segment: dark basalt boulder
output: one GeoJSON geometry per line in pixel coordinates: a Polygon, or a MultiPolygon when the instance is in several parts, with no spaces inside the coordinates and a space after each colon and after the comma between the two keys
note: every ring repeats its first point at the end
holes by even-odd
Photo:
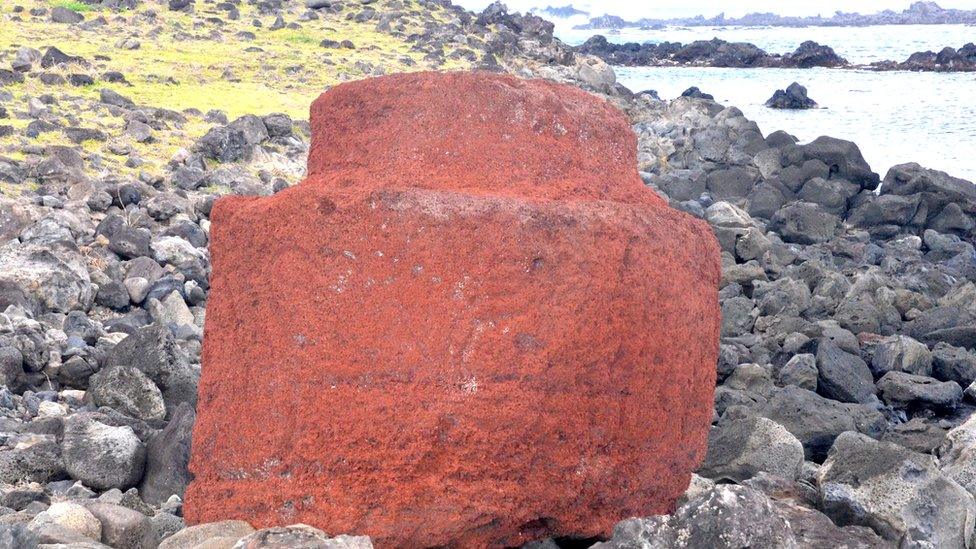
{"type": "Polygon", "coordinates": [[[21,83],[24,81],[24,77],[21,73],[14,71],[4,69],[0,69],[0,86],[4,86],[8,85],[21,83]]]}
{"type": "Polygon", "coordinates": [[[838,67],[848,65],[848,61],[839,55],[830,47],[825,45],[821,45],[813,41],[805,41],[791,54],[784,56],[783,62],[784,66],[790,66],[798,68],[823,67],[838,67]]]}
{"type": "Polygon", "coordinates": [[[81,57],[68,55],[57,48],[52,46],[47,49],[41,60],[41,68],[49,68],[60,65],[69,64],[87,65],[87,62],[81,57]]]}
{"type": "Polygon", "coordinates": [[[790,522],[776,512],[771,500],[758,491],[747,487],[735,485],[720,485],[706,491],[682,506],[672,515],[628,519],[617,524],[610,540],[593,545],[593,549],[618,549],[634,547],[792,547],[797,545],[790,522]]]}
{"type": "Polygon", "coordinates": [[[880,442],[864,435],[848,432],[838,437],[829,454],[829,460],[817,471],[816,483],[819,489],[822,508],[836,523],[869,526],[885,538],[900,547],[964,547],[970,544],[970,526],[976,508],[969,493],[941,472],[934,458],[890,443],[880,442]]]}
{"type": "Polygon", "coordinates": [[[964,237],[976,236],[976,185],[968,181],[953,177],[943,172],[924,168],[916,163],[896,165],[890,169],[881,186],[881,198],[887,196],[897,196],[918,201],[921,213],[916,213],[918,224],[942,232],[954,233],[964,237]]]}
{"type": "Polygon", "coordinates": [[[51,21],[56,23],[73,24],[78,23],[84,20],[84,16],[77,12],[62,6],[55,6],[51,12],[51,21]]]}
{"type": "Polygon", "coordinates": [[[829,167],[828,179],[838,177],[860,185],[865,190],[875,190],[880,182],[880,177],[877,173],[873,172],[855,143],[831,137],[822,136],[810,143],[800,147],[805,160],[820,160],[829,167]]]}
{"type": "Polygon", "coordinates": [[[168,7],[170,11],[180,11],[187,12],[192,11],[195,1],[196,0],[169,0],[168,7]]]}
{"type": "MultiPolygon", "coordinates": [[[[580,52],[585,54],[602,56],[611,53],[617,45],[611,44],[605,36],[601,35],[594,35],[585,41],[580,47],[580,52]]],[[[635,43],[629,43],[622,46],[624,47],[632,45],[639,48],[639,45],[635,43]]]]}
{"type": "Polygon", "coordinates": [[[797,201],[789,204],[777,211],[770,220],[769,229],[778,233],[784,242],[797,243],[807,245],[828,241],[832,239],[840,222],[838,217],[827,212],[817,204],[801,201],[797,201]]]}
{"type": "Polygon", "coordinates": [[[703,92],[696,86],[693,86],[682,92],[681,97],[686,97],[700,99],[710,100],[714,100],[714,96],[703,92]]]}
{"type": "Polygon", "coordinates": [[[813,100],[808,97],[807,89],[803,86],[795,82],[788,86],[785,90],[777,90],[774,94],[765,104],[766,107],[777,109],[789,109],[796,110],[817,108],[818,104],[813,100]]]}
{"type": "Polygon", "coordinates": [[[554,30],[554,24],[536,15],[530,13],[525,15],[518,13],[510,14],[507,7],[501,1],[496,1],[488,6],[477,18],[476,23],[483,26],[496,25],[507,28],[516,34],[539,39],[544,43],[551,42],[554,30]]]}
{"type": "Polygon", "coordinates": [[[758,409],[758,415],[768,418],[783,426],[803,443],[806,459],[822,463],[835,439],[842,433],[848,431],[856,431],[875,437],[881,436],[886,428],[886,424],[882,415],[871,406],[853,403],[843,403],[825,398],[812,391],[793,386],[789,386],[778,390],[765,405],[758,409]]]}
{"type": "Polygon", "coordinates": [[[901,372],[888,372],[878,381],[877,386],[885,403],[895,408],[906,409],[910,412],[929,409],[949,413],[956,409],[963,396],[963,388],[953,381],[941,382],[933,378],[901,372]]]}
{"type": "Polygon", "coordinates": [[[709,65],[717,67],[740,68],[753,67],[762,65],[764,60],[769,57],[768,53],[754,45],[749,43],[726,43],[719,46],[709,65]]]}
{"type": "Polygon", "coordinates": [[[148,439],[148,454],[145,477],[140,486],[140,495],[149,503],[160,505],[173,495],[183,497],[186,487],[192,478],[187,468],[190,453],[191,433],[195,417],[194,409],[187,403],[182,403],[175,410],[171,420],[164,429],[154,432],[148,439]]]}
{"type": "Polygon", "coordinates": [[[875,64],[875,68],[886,70],[902,70],[948,72],[965,72],[976,71],[976,44],[968,43],[957,50],[951,47],[945,47],[937,53],[932,51],[915,52],[905,61],[901,63],[883,64],[875,64]]]}
{"type": "Polygon", "coordinates": [[[672,56],[673,60],[682,63],[689,63],[708,58],[713,56],[724,41],[714,39],[709,41],[701,40],[693,42],[683,47],[672,56]]]}

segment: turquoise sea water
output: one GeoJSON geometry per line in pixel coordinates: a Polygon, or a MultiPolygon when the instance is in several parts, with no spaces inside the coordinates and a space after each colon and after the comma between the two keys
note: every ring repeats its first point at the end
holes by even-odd
{"type": "Polygon", "coordinates": [[[823,134],[857,142],[870,165],[883,176],[892,165],[913,161],[976,182],[976,73],[939,74],[935,73],[883,72],[819,69],[795,70],[765,69],[669,68],[618,68],[618,78],[626,86],[635,91],[654,89],[664,98],[673,98],[694,84],[724,104],[737,106],[766,133],[779,129],[786,130],[806,142],[823,134]],[[769,109],[763,106],[775,89],[784,88],[795,80],[808,88],[809,95],[823,107],[814,110],[790,111],[769,109]]]}
{"type": "MultiPolygon", "coordinates": [[[[827,134],[856,142],[873,168],[883,176],[892,165],[911,161],[976,182],[976,73],[925,73],[827,69],[806,69],[633,68],[617,67],[618,79],[634,92],[653,88],[664,98],[674,98],[690,86],[697,86],[724,104],[737,106],[767,133],[781,128],[806,141],[827,134]],[[784,88],[795,80],[805,86],[822,108],[808,111],[778,111],[762,106],[775,90],[784,88]]],[[[625,30],[618,36],[609,36],[612,41],[688,41],[717,37],[732,41],[749,41],[770,52],[789,52],[808,38],[833,47],[841,55],[858,64],[884,59],[903,60],[917,50],[938,50],[947,45],[958,47],[967,42],[976,42],[976,28],[959,25],[887,26],[856,28],[695,28],[654,31],[625,30]]],[[[585,40],[593,31],[569,31],[560,29],[561,38],[575,44],[585,40]]]]}

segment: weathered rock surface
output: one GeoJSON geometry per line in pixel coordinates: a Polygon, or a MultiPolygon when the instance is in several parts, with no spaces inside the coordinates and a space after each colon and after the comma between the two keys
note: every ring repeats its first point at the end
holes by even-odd
{"type": "Polygon", "coordinates": [[[72,502],[59,502],[53,504],[44,511],[40,513],[32,520],[32,524],[36,526],[43,524],[53,524],[70,529],[93,541],[101,540],[102,528],[101,522],[89,511],[82,505],[72,502]]]}
{"type": "Polygon", "coordinates": [[[96,418],[89,415],[77,414],[65,421],[63,456],[67,472],[87,485],[100,490],[105,490],[113,488],[126,489],[136,484],[142,477],[145,465],[146,453],[145,447],[129,426],[115,427],[99,422],[96,418]]]}
{"type": "Polygon", "coordinates": [[[328,531],[365,533],[385,545],[514,545],[548,535],[590,536],[608,533],[617,520],[640,513],[669,511],[704,453],[719,332],[717,248],[705,225],[671,209],[642,185],[635,170],[635,140],[625,118],[601,101],[567,87],[484,74],[418,74],[367,81],[336,87],[313,105],[309,180],[269,199],[227,199],[214,205],[212,243],[215,272],[209,308],[201,394],[190,468],[196,477],[187,491],[186,516],[190,523],[229,517],[247,518],[257,526],[303,521],[328,531]],[[278,258],[273,267],[255,269],[254,255],[278,258]],[[315,236],[308,234],[309,212],[317,216],[315,236]],[[261,399],[240,398],[261,386],[261,399]],[[586,295],[573,290],[585,279],[586,295]]]}
{"type": "Polygon", "coordinates": [[[799,475],[804,459],[803,447],[799,440],[783,427],[768,419],[759,416],[720,422],[709,437],[709,445],[705,461],[697,473],[713,480],[729,480],[737,482],[745,481],[760,472],[765,472],[793,480],[799,475]]]}
{"type": "Polygon", "coordinates": [[[363,536],[355,536],[341,535],[332,539],[323,531],[304,525],[296,525],[286,527],[276,527],[259,530],[242,538],[235,544],[234,548],[259,549],[267,549],[291,547],[305,547],[325,549],[374,549],[370,538],[363,536]]]}
{"type": "Polygon", "coordinates": [[[943,172],[927,169],[913,163],[894,166],[886,176],[881,187],[881,196],[911,200],[915,207],[911,214],[903,219],[904,224],[914,228],[918,235],[926,229],[972,238],[976,235],[976,187],[971,182],[949,176],[943,172]]]}
{"type": "Polygon", "coordinates": [[[957,407],[963,396],[963,389],[955,382],[940,382],[933,378],[898,372],[888,372],[877,383],[882,398],[888,405],[914,411],[924,408],[931,408],[942,411],[952,411],[957,407]]]}
{"type": "Polygon", "coordinates": [[[817,391],[823,396],[842,402],[851,402],[868,403],[876,401],[874,381],[871,371],[867,365],[859,356],[846,352],[828,338],[824,338],[820,342],[817,350],[816,359],[819,376],[817,391]]]}
{"type": "Polygon", "coordinates": [[[932,365],[932,376],[944,381],[953,381],[964,387],[968,386],[976,380],[976,353],[968,351],[964,348],[956,347],[939,341],[931,351],[932,365]]]}
{"type": "Polygon", "coordinates": [[[824,398],[813,392],[796,387],[788,386],[774,394],[760,411],[761,415],[774,421],[783,426],[803,444],[806,459],[822,462],[836,439],[842,432],[855,431],[879,436],[884,431],[884,418],[876,411],[871,408],[857,404],[846,404],[824,398]]]}
{"type": "Polygon", "coordinates": [[[184,529],[165,540],[159,545],[159,549],[176,549],[193,548],[208,545],[232,547],[241,539],[253,533],[255,529],[244,521],[229,520],[190,526],[184,529]]]}
{"type": "MultiPolygon", "coordinates": [[[[933,356],[927,346],[907,336],[892,336],[878,343],[874,351],[871,367],[873,374],[881,376],[891,371],[901,372],[924,376],[930,376],[933,372],[933,356]]],[[[946,365],[945,369],[947,374],[951,367],[946,365]]]]}
{"type": "Polygon", "coordinates": [[[192,430],[195,419],[194,409],[184,402],[176,409],[165,428],[151,435],[147,442],[147,458],[144,477],[139,487],[140,495],[147,503],[160,505],[174,495],[183,497],[187,486],[192,479],[188,471],[192,430]]]}
{"type": "Polygon", "coordinates": [[[71,244],[64,246],[41,244],[10,243],[0,248],[0,307],[5,308],[10,305],[18,305],[30,309],[38,314],[51,311],[63,313],[77,309],[86,310],[91,306],[94,296],[88,271],[83,258],[71,244]]]}
{"type": "Polygon", "coordinates": [[[651,549],[708,547],[725,549],[748,547],[797,547],[789,522],[775,512],[771,503],[762,493],[745,487],[732,485],[719,485],[679,508],[673,515],[631,519],[618,524],[614,529],[612,538],[606,542],[596,544],[592,549],[622,549],[639,547],[651,549]]]}
{"type": "Polygon", "coordinates": [[[87,504],[86,508],[98,519],[102,527],[102,542],[111,547],[121,549],[149,549],[154,545],[152,528],[150,520],[146,515],[138,511],[116,504],[96,501],[87,504]]]}
{"type": "Polygon", "coordinates": [[[940,467],[944,474],[967,490],[976,497],[976,416],[971,416],[966,422],[948,432],[942,445],[937,452],[940,458],[940,467]]]}
{"type": "Polygon", "coordinates": [[[134,366],[120,365],[107,367],[91,376],[89,394],[93,402],[100,406],[107,406],[118,410],[132,417],[144,420],[162,420],[166,414],[165,402],[159,389],[148,376],[134,366]]]}
{"type": "Polygon", "coordinates": [[[971,542],[976,514],[976,503],[967,491],[940,471],[933,457],[913,452],[896,445],[877,441],[856,433],[844,433],[836,441],[827,460],[819,471],[818,480],[825,512],[839,524],[856,524],[869,526],[888,540],[909,544],[928,543],[935,547],[968,547],[971,542]]]}
{"type": "Polygon", "coordinates": [[[817,204],[801,201],[797,201],[777,211],[770,220],[770,229],[778,232],[784,241],[802,244],[814,244],[829,241],[834,237],[839,221],[836,216],[827,212],[817,204]]]}
{"type": "Polygon", "coordinates": [[[60,480],[66,476],[60,448],[54,440],[41,440],[34,444],[30,444],[24,447],[0,451],[0,481],[9,484],[14,484],[20,482],[38,482],[42,483],[56,480],[60,480]]]}
{"type": "MultiPolygon", "coordinates": [[[[197,397],[197,387],[199,372],[192,368],[185,353],[177,344],[172,332],[164,326],[154,325],[143,328],[119,342],[107,357],[106,368],[135,368],[151,380],[159,390],[168,412],[172,411],[183,402],[195,407],[197,397]]],[[[183,300],[177,293],[175,296],[184,307],[183,300]]]]}

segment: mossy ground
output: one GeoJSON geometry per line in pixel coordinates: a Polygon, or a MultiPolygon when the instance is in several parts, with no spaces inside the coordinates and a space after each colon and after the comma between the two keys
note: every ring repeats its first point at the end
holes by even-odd
{"type": "MultiPolygon", "coordinates": [[[[15,96],[7,111],[25,111],[28,99],[51,94],[57,101],[49,108],[65,125],[101,129],[111,140],[81,144],[87,152],[103,155],[105,167],[123,173],[138,171],[125,166],[126,156],[113,154],[107,144],[122,141],[144,162],[139,171],[163,165],[182,148],[187,147],[212,125],[194,112],[223,111],[231,120],[243,114],[285,113],[296,119],[307,119],[309,103],[319,94],[338,83],[375,74],[433,69],[446,70],[470,68],[466,61],[452,60],[436,66],[404,38],[413,32],[422,32],[424,25],[448,20],[455,16],[446,10],[420,5],[413,0],[383,0],[373,6],[383,13],[385,1],[395,5],[405,30],[397,33],[379,31],[376,19],[358,23],[349,16],[362,10],[362,6],[352,2],[342,13],[319,12],[319,20],[298,21],[305,2],[286,2],[285,23],[296,23],[298,28],[270,29],[275,17],[261,14],[254,5],[239,3],[240,17],[234,21],[212,4],[199,3],[195,14],[167,11],[165,3],[147,2],[132,10],[111,11],[68,0],[24,0],[16,2],[0,2],[0,66],[7,67],[18,47],[27,46],[44,51],[49,45],[89,61],[89,66],[63,66],[44,71],[62,74],[85,73],[96,81],[90,86],[46,85],[30,74],[24,82],[2,88],[15,96]],[[111,88],[140,105],[190,113],[187,123],[156,133],[152,143],[138,144],[123,134],[125,122],[97,101],[101,88],[111,88]],[[28,9],[60,5],[83,13],[87,21],[80,26],[52,23],[47,16],[30,17],[28,9]],[[105,83],[102,78],[107,71],[121,72],[129,83],[105,83]],[[356,49],[321,47],[319,42],[351,40],[356,49]],[[126,38],[140,42],[137,50],[121,47],[126,38]],[[104,19],[103,25],[91,25],[91,20],[104,19]],[[15,5],[25,8],[16,14],[15,5]]],[[[71,144],[60,130],[29,139],[19,131],[0,140],[0,155],[16,159],[28,145],[71,144]]],[[[31,120],[13,115],[0,123],[22,130],[31,120]]]]}
{"type": "Polygon", "coordinates": [[[94,7],[79,0],[56,0],[51,2],[52,6],[63,7],[76,12],[81,13],[89,12],[94,10],[94,7]]]}

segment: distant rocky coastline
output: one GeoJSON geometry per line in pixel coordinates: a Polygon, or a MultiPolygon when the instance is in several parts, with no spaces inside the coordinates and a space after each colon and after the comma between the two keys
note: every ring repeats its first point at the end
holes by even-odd
{"type": "Polygon", "coordinates": [[[568,3],[566,6],[559,7],[549,6],[537,11],[544,16],[563,18],[567,18],[577,16],[586,16],[590,15],[590,12],[580,10],[568,3]]]}
{"type": "Polygon", "coordinates": [[[768,53],[753,44],[741,42],[735,43],[717,39],[696,41],[685,45],[675,42],[614,44],[601,35],[595,35],[578,48],[580,53],[599,57],[609,64],[621,66],[703,66],[733,68],[788,68],[839,67],[848,66],[849,62],[840,56],[831,48],[812,41],[803,42],[794,52],[782,55],[768,53]]]}
{"type": "Polygon", "coordinates": [[[850,27],[881,25],[934,24],[976,24],[976,10],[945,9],[934,2],[918,1],[902,12],[886,10],[873,14],[863,14],[838,12],[829,17],[817,16],[800,17],[779,15],[771,13],[751,13],[739,18],[726,17],[724,13],[711,17],[698,16],[687,18],[662,19],[644,18],[634,21],[628,21],[618,16],[608,15],[593,18],[587,23],[574,27],[583,30],[636,28],[654,28],[668,26],[702,27],[713,26],[765,26],[788,27],[831,26],[850,27]]]}
{"type": "Polygon", "coordinates": [[[862,69],[878,71],[972,72],[976,70],[976,44],[969,43],[958,49],[947,47],[937,53],[932,51],[916,52],[903,62],[886,60],[866,65],[855,65],[839,55],[829,46],[812,41],[803,42],[794,52],[783,54],[769,53],[753,44],[744,42],[730,42],[716,38],[683,44],[675,42],[614,44],[602,35],[594,35],[578,48],[578,52],[587,55],[593,55],[612,65],[621,66],[665,67],[678,66],[733,68],[810,68],[817,67],[862,69]]]}
{"type": "Polygon", "coordinates": [[[899,63],[888,61],[884,61],[872,64],[870,68],[877,70],[900,70],[934,72],[976,72],[976,44],[969,43],[957,50],[951,47],[947,47],[937,52],[927,51],[914,53],[906,61],[899,63]]]}

